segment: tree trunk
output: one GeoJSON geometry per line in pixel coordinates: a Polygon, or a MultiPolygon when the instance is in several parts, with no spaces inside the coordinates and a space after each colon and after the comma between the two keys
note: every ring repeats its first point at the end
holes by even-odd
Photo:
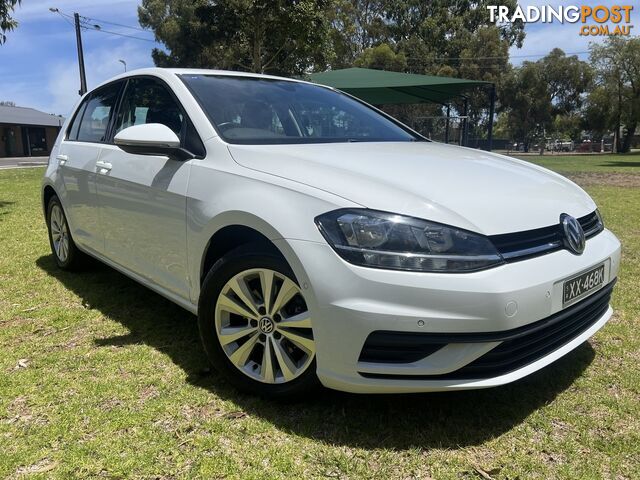
{"type": "Polygon", "coordinates": [[[262,68],[260,60],[260,49],[259,40],[257,32],[254,36],[252,57],[253,69],[252,67],[253,73],[262,73],[262,68]]]}
{"type": "Polygon", "coordinates": [[[621,148],[620,153],[627,153],[630,151],[631,145],[636,128],[637,124],[633,122],[633,124],[627,126],[627,130],[623,140],[621,148]]]}
{"type": "Polygon", "coordinates": [[[618,71],[618,102],[616,116],[616,128],[614,136],[614,145],[612,145],[612,150],[615,146],[615,153],[620,153],[622,148],[620,136],[621,131],[622,99],[622,82],[620,77],[620,73],[618,71]]]}
{"type": "Polygon", "coordinates": [[[252,53],[252,69],[253,73],[263,73],[263,68],[261,54],[261,49],[263,38],[263,33],[262,29],[263,27],[261,19],[255,18],[253,38],[252,53]]]}

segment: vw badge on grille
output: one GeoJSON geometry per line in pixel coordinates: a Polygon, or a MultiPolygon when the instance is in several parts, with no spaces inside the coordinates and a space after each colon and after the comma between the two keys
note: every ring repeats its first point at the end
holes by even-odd
{"type": "Polygon", "coordinates": [[[579,255],[583,253],[585,246],[585,235],[581,225],[573,216],[563,213],[560,217],[560,223],[563,236],[563,244],[569,251],[577,255],[579,255]]]}

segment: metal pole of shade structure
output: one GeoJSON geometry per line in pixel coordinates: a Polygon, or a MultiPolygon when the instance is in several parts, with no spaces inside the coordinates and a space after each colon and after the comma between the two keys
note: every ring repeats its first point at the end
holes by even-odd
{"type": "Polygon", "coordinates": [[[445,143],[448,144],[449,142],[450,119],[450,104],[447,104],[447,113],[445,129],[445,143]]]}
{"type": "Polygon", "coordinates": [[[78,13],[74,13],[75,29],[77,44],[78,60],[79,64],[80,80],[80,87],[79,94],[84,95],[87,91],[86,73],[85,72],[84,59],[82,43],[80,22],[78,13]]]}
{"type": "Polygon", "coordinates": [[[464,119],[463,121],[462,142],[462,146],[467,146],[468,142],[468,131],[469,127],[468,116],[468,97],[464,97],[464,104],[463,115],[464,119]]]}
{"type": "Polygon", "coordinates": [[[495,110],[496,92],[495,84],[491,84],[490,91],[490,107],[489,112],[488,135],[488,141],[487,150],[490,151],[492,150],[493,134],[493,127],[495,110]]]}

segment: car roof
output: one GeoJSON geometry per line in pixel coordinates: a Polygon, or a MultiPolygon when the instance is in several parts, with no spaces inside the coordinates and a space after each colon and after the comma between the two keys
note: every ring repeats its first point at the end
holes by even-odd
{"type": "Polygon", "coordinates": [[[287,81],[301,83],[311,83],[303,80],[284,77],[246,72],[232,71],[213,69],[177,68],[166,68],[154,67],[152,68],[146,68],[131,70],[113,77],[101,83],[89,91],[92,91],[102,86],[117,80],[143,75],[148,75],[155,76],[166,79],[180,75],[211,75],[237,77],[247,77],[287,81]]]}

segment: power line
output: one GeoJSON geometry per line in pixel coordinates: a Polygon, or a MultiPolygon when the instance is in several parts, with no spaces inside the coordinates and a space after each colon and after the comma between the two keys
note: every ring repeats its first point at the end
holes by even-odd
{"type": "MultiPolygon", "coordinates": [[[[149,42],[156,43],[156,40],[121,33],[103,29],[99,24],[92,24],[91,21],[93,21],[101,23],[143,32],[150,33],[149,30],[138,27],[85,16],[80,16],[81,20],[81,27],[87,30],[96,31],[108,34],[149,42]]],[[[476,60],[506,60],[522,58],[533,58],[546,56],[548,53],[536,54],[508,55],[506,56],[462,57],[436,57],[426,60],[441,61],[453,61],[476,60]]],[[[60,11],[56,9],[56,13],[63,17],[69,25],[74,26],[72,22],[73,16],[60,11]]],[[[581,55],[591,53],[588,51],[579,51],[575,52],[565,52],[565,55],[581,55]]]]}
{"type": "Polygon", "coordinates": [[[155,40],[121,33],[103,29],[98,25],[88,25],[85,24],[81,25],[85,30],[90,31],[108,34],[144,41],[149,42],[155,43],[155,40]]]}
{"type": "MultiPolygon", "coordinates": [[[[87,21],[92,20],[99,20],[88,17],[81,16],[81,26],[84,30],[98,32],[147,42],[156,43],[155,40],[141,37],[103,29],[99,24],[92,24],[87,21]]],[[[56,9],[56,11],[59,15],[72,26],[73,26],[72,20],[73,16],[56,9]]],[[[148,32],[148,31],[138,28],[121,24],[117,24],[113,22],[102,21],[102,23],[115,25],[120,27],[133,29],[148,32]]]]}
{"type": "Polygon", "coordinates": [[[138,27],[127,25],[117,23],[99,19],[88,17],[81,16],[81,18],[82,18],[88,21],[93,21],[110,25],[117,26],[122,28],[126,28],[134,30],[143,31],[141,32],[149,33],[150,32],[146,29],[138,27]]]}
{"type": "MultiPolygon", "coordinates": [[[[542,57],[546,56],[551,52],[548,52],[544,54],[517,55],[511,56],[508,58],[519,58],[538,57],[542,57]]],[[[578,55],[591,53],[588,51],[579,51],[577,52],[564,52],[566,56],[567,55],[578,55]]]]}
{"type": "Polygon", "coordinates": [[[63,13],[57,9],[53,10],[50,10],[59,15],[73,28],[75,28],[75,27],[71,20],[72,17],[68,15],[63,13]]]}
{"type": "MultiPolygon", "coordinates": [[[[540,54],[528,54],[518,55],[502,56],[468,57],[434,57],[432,60],[448,61],[453,60],[507,60],[517,58],[521,58],[542,57],[547,56],[550,52],[540,54]]],[[[578,55],[591,53],[588,51],[579,51],[577,52],[565,52],[565,55],[578,55]]]]}

